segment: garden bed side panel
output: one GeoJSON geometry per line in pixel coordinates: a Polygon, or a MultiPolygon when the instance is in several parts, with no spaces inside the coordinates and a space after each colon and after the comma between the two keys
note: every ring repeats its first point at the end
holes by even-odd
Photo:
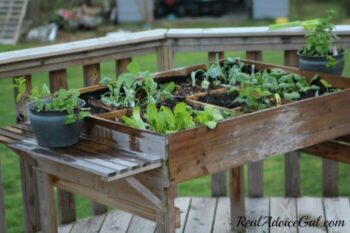
{"type": "Polygon", "coordinates": [[[350,90],[349,89],[336,93],[292,103],[281,106],[245,115],[219,123],[216,129],[210,130],[205,127],[201,127],[174,134],[169,136],[169,160],[170,182],[177,183],[220,171],[224,171],[225,169],[242,165],[248,162],[260,160],[278,153],[284,153],[296,150],[345,135],[350,134],[350,90]]]}

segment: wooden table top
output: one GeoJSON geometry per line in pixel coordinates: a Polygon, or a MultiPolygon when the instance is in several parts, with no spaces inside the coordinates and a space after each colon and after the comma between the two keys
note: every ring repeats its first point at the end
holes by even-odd
{"type": "Polygon", "coordinates": [[[161,167],[162,165],[162,159],[156,156],[147,154],[140,152],[130,151],[95,142],[83,136],[78,144],[65,148],[47,148],[39,146],[31,129],[28,124],[18,124],[0,129],[0,143],[4,144],[15,151],[23,152],[36,160],[48,161],[82,170],[100,176],[103,181],[110,181],[123,178],[161,167]]]}

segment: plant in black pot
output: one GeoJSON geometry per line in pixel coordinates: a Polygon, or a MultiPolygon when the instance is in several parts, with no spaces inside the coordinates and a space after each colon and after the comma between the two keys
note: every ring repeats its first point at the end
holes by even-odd
{"type": "Polygon", "coordinates": [[[334,26],[331,21],[333,20],[335,13],[333,10],[327,12],[325,16],[319,20],[318,24],[313,28],[311,32],[307,34],[307,42],[305,46],[298,51],[299,61],[299,68],[302,70],[308,70],[321,72],[326,73],[341,75],[343,71],[345,62],[344,57],[346,51],[342,48],[338,48],[333,44],[334,40],[338,38],[334,32],[333,33],[334,26]]]}
{"type": "MultiPolygon", "coordinates": [[[[79,98],[80,93],[78,89],[60,90],[53,95],[45,84],[40,88],[35,87],[31,91],[31,93],[28,97],[30,101],[27,105],[29,119],[38,143],[40,146],[47,147],[66,147],[78,143],[82,128],[82,123],[84,118],[90,115],[89,109],[83,108],[86,102],[79,98]]],[[[24,96],[26,91],[25,78],[17,78],[15,81],[15,86],[18,90],[17,101],[20,101],[24,96]]]]}

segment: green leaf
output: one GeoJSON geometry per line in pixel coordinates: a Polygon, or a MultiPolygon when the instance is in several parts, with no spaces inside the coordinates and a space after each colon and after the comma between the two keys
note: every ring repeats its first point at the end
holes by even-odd
{"type": "Polygon", "coordinates": [[[209,89],[210,84],[208,80],[204,79],[201,84],[201,88],[206,90],[209,89]]]}
{"type": "Polygon", "coordinates": [[[284,93],[283,95],[286,100],[295,100],[300,99],[300,94],[297,92],[292,92],[288,93],[284,93]]]}
{"type": "Polygon", "coordinates": [[[122,116],[122,119],[126,125],[132,127],[142,129],[146,129],[146,125],[142,119],[140,113],[140,109],[139,107],[135,107],[133,110],[133,113],[131,117],[130,118],[126,116],[122,116]]]}
{"type": "Polygon", "coordinates": [[[78,115],[78,119],[81,120],[89,116],[91,116],[91,113],[88,111],[80,111],[78,115]]]}
{"type": "Polygon", "coordinates": [[[99,83],[105,85],[109,84],[110,83],[114,81],[112,79],[108,77],[104,77],[102,80],[101,79],[99,83]]]}
{"type": "Polygon", "coordinates": [[[67,125],[75,123],[77,119],[76,118],[72,113],[71,115],[67,115],[65,119],[64,120],[64,124],[67,125]]]}
{"type": "Polygon", "coordinates": [[[217,124],[217,122],[215,121],[207,121],[206,124],[208,127],[208,128],[212,129],[216,128],[217,124]]]}

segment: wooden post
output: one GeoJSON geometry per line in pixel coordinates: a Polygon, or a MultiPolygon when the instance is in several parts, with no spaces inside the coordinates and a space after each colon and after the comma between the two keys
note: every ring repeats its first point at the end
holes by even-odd
{"type": "Polygon", "coordinates": [[[230,207],[231,211],[231,222],[232,232],[243,232],[246,230],[245,229],[242,225],[238,226],[238,221],[240,216],[245,216],[245,201],[244,180],[244,168],[245,167],[241,166],[239,167],[231,168],[229,178],[230,176],[230,197],[231,203],[230,207]]]}
{"type": "MultiPolygon", "coordinates": [[[[26,160],[24,156],[20,156],[19,160],[20,162],[20,168],[21,182],[23,203],[25,223],[25,229],[26,233],[32,233],[37,232],[41,230],[41,223],[38,197],[37,184],[37,180],[36,175],[33,169],[34,164],[33,160],[27,159],[26,160]]],[[[16,104],[16,123],[22,123],[28,121],[27,114],[27,110],[26,108],[27,98],[25,97],[16,104]]],[[[24,76],[26,82],[27,91],[26,89],[26,95],[28,95],[32,87],[31,76],[29,75],[24,76]]],[[[14,89],[15,100],[18,93],[18,89],[14,89]]]]}
{"type": "MultiPolygon", "coordinates": [[[[261,161],[259,161],[253,162],[248,164],[248,192],[250,197],[262,197],[264,192],[263,185],[264,172],[263,174],[264,163],[262,159],[261,161]]],[[[247,51],[246,54],[246,59],[251,60],[257,61],[261,61],[262,59],[262,52],[260,51],[247,51]]]]}
{"type": "Polygon", "coordinates": [[[59,90],[60,89],[68,89],[67,77],[67,73],[66,69],[60,69],[62,70],[51,71],[49,72],[50,88],[51,92],[55,92],[59,90]]]}
{"type": "MultiPolygon", "coordinates": [[[[296,197],[300,196],[301,191],[300,190],[300,163],[299,159],[300,155],[300,152],[296,151],[288,153],[285,154],[285,195],[289,197],[296,197]]],[[[297,51],[293,50],[289,50],[291,51],[284,51],[284,61],[285,65],[289,66],[298,67],[298,60],[297,51]]]]}
{"type": "Polygon", "coordinates": [[[285,196],[290,197],[296,197],[300,196],[301,193],[300,188],[300,160],[299,162],[300,152],[298,151],[294,151],[285,154],[285,196]]]}
{"type": "MultiPolygon", "coordinates": [[[[70,193],[63,190],[57,189],[57,193],[59,206],[60,222],[61,224],[65,224],[70,223],[76,221],[76,213],[74,195],[70,193]]],[[[60,69],[62,70],[50,71],[49,73],[50,85],[50,89],[52,93],[57,91],[60,89],[68,89],[67,77],[67,73],[66,69],[60,69]]],[[[85,80],[85,72],[84,74],[84,82],[85,80]]]]}
{"type": "Polygon", "coordinates": [[[176,228],[175,219],[175,204],[176,186],[171,186],[167,189],[163,189],[161,196],[162,204],[162,209],[156,213],[156,220],[157,224],[156,229],[157,229],[156,233],[175,233],[176,228]]]}
{"type": "Polygon", "coordinates": [[[175,68],[175,55],[173,47],[164,45],[157,48],[157,57],[158,67],[158,71],[162,71],[169,70],[175,68]]]}
{"type": "Polygon", "coordinates": [[[52,177],[48,174],[39,170],[36,170],[37,177],[38,181],[38,186],[40,201],[41,220],[42,224],[42,231],[44,232],[53,233],[57,233],[57,225],[55,209],[54,192],[53,190],[52,177]]]}
{"type": "Polygon", "coordinates": [[[123,73],[127,73],[128,72],[127,67],[132,61],[132,58],[126,58],[124,59],[116,60],[116,77],[117,79],[119,75],[123,73]]]}
{"type": "MultiPolygon", "coordinates": [[[[227,184],[226,173],[225,171],[223,172],[216,173],[211,176],[211,182],[212,196],[215,197],[222,197],[227,196],[227,184]]],[[[224,52],[209,52],[208,54],[208,58],[209,64],[214,62],[216,55],[218,55],[218,57],[220,60],[225,58],[224,52]]]]}
{"type": "Polygon", "coordinates": [[[3,187],[2,171],[1,168],[1,159],[0,161],[0,232],[2,233],[6,233],[7,231],[6,216],[5,207],[5,203],[3,187]]]}
{"type": "Polygon", "coordinates": [[[338,166],[338,162],[336,161],[326,159],[322,159],[323,165],[323,196],[326,197],[337,197],[338,195],[338,185],[339,181],[338,166]]]}
{"type": "Polygon", "coordinates": [[[98,84],[100,80],[100,64],[98,63],[94,64],[91,64],[83,66],[84,84],[84,86],[89,86],[98,84]]]}

